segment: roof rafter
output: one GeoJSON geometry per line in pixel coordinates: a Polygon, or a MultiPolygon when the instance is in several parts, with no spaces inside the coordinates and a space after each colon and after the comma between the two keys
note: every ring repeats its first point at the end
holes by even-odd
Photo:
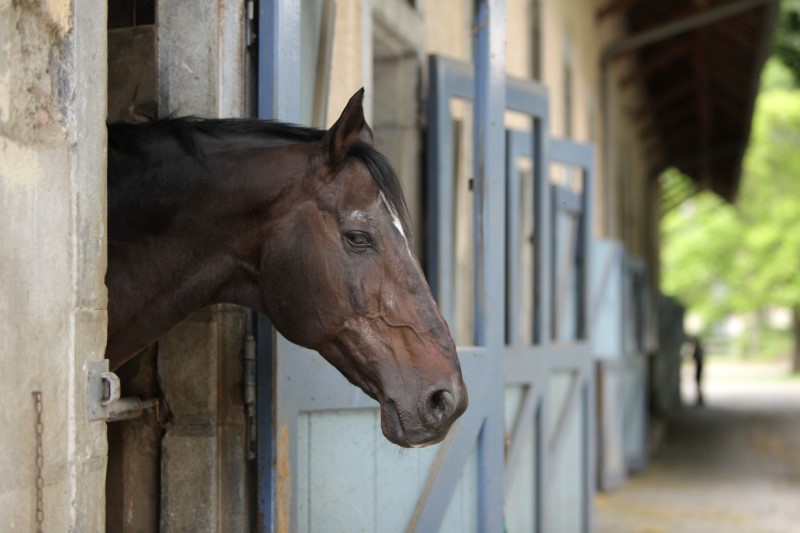
{"type": "Polygon", "coordinates": [[[689,39],[683,39],[681,44],[670,47],[663,47],[652,57],[647,59],[645,63],[623,78],[620,82],[621,87],[625,87],[646,77],[678,60],[686,57],[692,50],[694,43],[689,39]]]}
{"type": "Polygon", "coordinates": [[[603,6],[597,9],[595,16],[596,20],[599,21],[613,14],[626,11],[641,0],[612,0],[603,6]]]}

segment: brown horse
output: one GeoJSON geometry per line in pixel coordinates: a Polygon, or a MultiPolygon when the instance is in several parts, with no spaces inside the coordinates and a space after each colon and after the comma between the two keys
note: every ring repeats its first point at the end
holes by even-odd
{"type": "Polygon", "coordinates": [[[166,119],[142,125],[118,124],[109,126],[108,182],[109,186],[109,252],[106,282],[109,294],[108,357],[115,369],[197,309],[216,303],[236,303],[268,315],[279,332],[295,343],[318,351],[354,384],[380,403],[383,434],[400,446],[422,446],[439,442],[467,405],[467,394],[453,340],[411,249],[406,207],[397,177],[384,157],[371,144],[371,132],[362,115],[363,89],[351,98],[338,121],[327,131],[255,120],[166,119]]]}

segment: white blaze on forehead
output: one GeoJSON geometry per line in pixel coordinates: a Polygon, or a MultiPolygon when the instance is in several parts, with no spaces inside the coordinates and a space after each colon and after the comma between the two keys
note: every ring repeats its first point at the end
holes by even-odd
{"type": "Polygon", "coordinates": [[[364,212],[359,210],[354,211],[350,212],[347,218],[352,219],[367,219],[371,218],[364,212]]]}
{"type": "Polygon", "coordinates": [[[406,243],[407,248],[408,246],[408,240],[405,234],[402,223],[397,213],[391,204],[387,200],[383,192],[380,192],[380,201],[385,205],[391,216],[393,225],[395,226],[403,237],[406,243]]]}

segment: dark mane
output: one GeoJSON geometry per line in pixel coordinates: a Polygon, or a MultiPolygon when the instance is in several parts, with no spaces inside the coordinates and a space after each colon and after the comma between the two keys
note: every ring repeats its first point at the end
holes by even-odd
{"type": "MultiPolygon", "coordinates": [[[[162,153],[166,150],[178,150],[200,161],[205,159],[205,145],[214,140],[230,140],[231,137],[260,142],[278,141],[292,143],[307,143],[321,141],[326,131],[275,121],[252,119],[205,119],[194,117],[168,117],[145,123],[113,123],[108,125],[108,139],[109,151],[113,150],[137,159],[142,159],[156,152],[162,153]]],[[[365,164],[379,189],[396,212],[407,235],[411,235],[408,210],[398,177],[386,157],[368,143],[359,140],[352,146],[348,155],[356,158],[365,164]]],[[[109,176],[114,171],[109,160],[109,176]]]]}

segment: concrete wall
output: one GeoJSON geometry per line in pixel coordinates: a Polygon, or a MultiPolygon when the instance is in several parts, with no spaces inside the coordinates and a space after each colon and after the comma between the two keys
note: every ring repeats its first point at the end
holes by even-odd
{"type": "Polygon", "coordinates": [[[103,278],[105,272],[106,134],[105,126],[106,56],[106,0],[85,0],[0,1],[0,240],[0,479],[0,514],[3,531],[36,531],[38,502],[43,509],[41,528],[46,531],[102,531],[104,524],[103,493],[106,463],[105,422],[87,422],[86,386],[86,362],[103,358],[106,333],[107,301],[103,278]],[[42,495],[37,496],[37,416],[32,392],[41,391],[42,495]]]}

